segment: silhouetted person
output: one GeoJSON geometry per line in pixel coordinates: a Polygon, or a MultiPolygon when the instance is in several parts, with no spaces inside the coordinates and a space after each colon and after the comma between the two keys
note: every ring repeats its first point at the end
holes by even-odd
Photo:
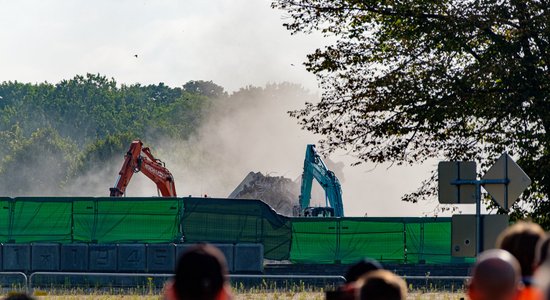
{"type": "Polygon", "coordinates": [[[366,258],[349,267],[345,275],[346,283],[354,282],[363,276],[372,271],[383,269],[382,265],[378,261],[371,259],[366,258]]]}
{"type": "Polygon", "coordinates": [[[518,261],[521,268],[522,280],[524,287],[518,296],[517,300],[537,300],[542,299],[542,294],[538,288],[532,285],[533,281],[533,276],[535,268],[535,255],[538,242],[545,237],[545,232],[539,225],[531,222],[519,222],[507,228],[507,229],[500,234],[497,243],[497,248],[505,250],[512,254],[518,261]]]}
{"type": "Polygon", "coordinates": [[[517,299],[520,287],[521,277],[520,265],[516,258],[507,251],[499,249],[493,249],[481,253],[473,268],[471,276],[471,280],[468,287],[468,295],[471,300],[510,300],[517,299]]]}
{"type": "Polygon", "coordinates": [[[535,262],[536,268],[534,279],[535,277],[535,284],[543,293],[543,299],[550,299],[550,257],[548,252],[550,247],[550,236],[546,235],[544,239],[540,240],[537,245],[537,249],[535,258],[536,264],[535,262]]]}
{"type": "Polygon", "coordinates": [[[377,270],[368,273],[357,281],[357,286],[359,290],[359,300],[406,300],[407,296],[407,289],[405,281],[395,274],[386,270],[377,270]]]}
{"type": "Polygon", "coordinates": [[[534,267],[535,271],[539,267],[547,260],[550,243],[550,234],[545,234],[544,238],[540,239],[536,246],[534,267]]]}
{"type": "Polygon", "coordinates": [[[227,278],[228,272],[226,260],[222,252],[214,246],[206,244],[198,244],[187,250],[179,259],[177,265],[174,279],[166,285],[166,297],[170,300],[220,300],[231,299],[231,294],[229,284],[227,278]]]}
{"type": "Polygon", "coordinates": [[[346,283],[338,287],[338,289],[334,291],[327,291],[325,294],[325,300],[354,300],[357,294],[356,289],[356,281],[370,272],[378,270],[383,269],[382,265],[378,261],[371,259],[365,258],[350,266],[346,272],[345,276],[346,280],[346,283]]]}
{"type": "Polygon", "coordinates": [[[35,300],[35,298],[31,296],[26,294],[27,293],[12,293],[7,296],[8,297],[2,298],[5,300],[35,300]]]}

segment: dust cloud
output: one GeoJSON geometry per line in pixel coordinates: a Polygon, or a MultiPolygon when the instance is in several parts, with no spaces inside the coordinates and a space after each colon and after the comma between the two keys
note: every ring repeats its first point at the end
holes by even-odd
{"type": "MultiPolygon", "coordinates": [[[[321,137],[300,129],[296,119],[289,117],[288,111],[302,107],[305,101],[315,101],[319,97],[295,84],[277,84],[260,88],[250,87],[237,91],[227,99],[220,99],[209,112],[202,127],[188,140],[165,139],[158,144],[148,145],[156,156],[164,161],[175,178],[178,196],[204,196],[226,198],[249,172],[261,172],[265,175],[274,176],[281,176],[294,180],[299,178],[302,171],[306,145],[311,143],[315,144],[321,137]]],[[[367,164],[351,167],[355,160],[351,155],[336,152],[329,158],[344,169],[339,171],[343,192],[344,209],[347,216],[417,216],[432,215],[437,205],[437,201],[413,204],[403,202],[399,199],[404,194],[415,190],[435,166],[435,162],[419,166],[390,167],[386,165],[375,166],[367,164]]],[[[136,174],[128,187],[127,196],[157,196],[155,185],[141,174],[136,174]]],[[[314,197],[311,206],[325,206],[324,198],[314,197]]],[[[316,183],[317,195],[320,188],[316,183]]],[[[112,182],[116,179],[113,173],[112,182]]]]}
{"type": "MultiPolygon", "coordinates": [[[[270,1],[179,1],[145,2],[140,5],[101,0],[86,5],[44,4],[11,2],[1,13],[0,23],[11,29],[0,33],[3,41],[0,51],[10,58],[3,61],[0,78],[25,82],[58,81],[76,74],[90,73],[109,74],[122,83],[155,83],[161,81],[173,86],[192,79],[207,78],[233,91],[245,84],[262,85],[266,82],[294,81],[313,89],[317,86],[316,78],[301,65],[307,54],[334,41],[322,35],[291,35],[282,25],[284,15],[270,8],[270,1]],[[37,52],[34,45],[45,45],[37,52]],[[84,13],[86,18],[78,18],[84,13]]],[[[155,137],[141,137],[156,157],[164,160],[174,176],[179,196],[197,196],[226,197],[250,171],[296,179],[301,173],[306,144],[317,142],[320,138],[302,130],[295,120],[288,116],[287,111],[302,107],[305,100],[313,101],[319,96],[303,90],[292,92],[265,88],[236,90],[237,96],[226,102],[220,101],[207,117],[207,121],[191,139],[162,139],[159,143],[155,137]]],[[[435,203],[410,204],[400,201],[401,196],[416,189],[435,167],[435,163],[410,167],[396,167],[365,165],[349,167],[356,160],[345,153],[335,153],[330,157],[334,162],[344,162],[344,178],[342,182],[345,214],[353,216],[419,216],[434,210],[435,203]]],[[[124,158],[124,152],[110,160],[90,163],[101,164],[101,170],[90,170],[89,174],[75,179],[63,187],[21,192],[25,195],[108,196],[124,158]]],[[[142,174],[135,174],[127,190],[127,196],[156,196],[157,192],[154,184],[142,174]]],[[[56,162],[43,168],[56,169],[56,162]]]]}
{"type": "MultiPolygon", "coordinates": [[[[178,196],[211,197],[226,198],[250,172],[260,172],[264,175],[288,178],[293,181],[301,176],[306,144],[315,144],[321,137],[301,129],[296,119],[290,117],[288,111],[303,107],[305,101],[317,101],[319,96],[295,84],[284,83],[280,84],[269,84],[263,87],[247,87],[232,93],[229,97],[216,100],[206,112],[201,127],[188,139],[161,138],[145,135],[141,138],[156,157],[164,161],[174,176],[178,196]]],[[[437,205],[436,201],[413,204],[401,202],[401,196],[416,189],[435,167],[435,162],[413,167],[402,166],[389,168],[385,165],[375,166],[367,164],[351,167],[355,159],[347,153],[336,152],[324,161],[335,161],[334,169],[342,184],[345,216],[415,216],[432,215],[437,205]]],[[[21,191],[9,196],[86,196],[105,197],[109,195],[109,188],[113,186],[124,159],[124,150],[119,155],[101,162],[88,162],[91,167],[87,174],[69,180],[62,186],[51,184],[41,184],[39,189],[21,191]]],[[[127,197],[145,197],[158,196],[155,184],[140,173],[134,175],[126,191],[127,197]]],[[[324,199],[320,188],[315,181],[311,206],[325,206],[324,199]]],[[[40,170],[55,170],[57,161],[42,159],[40,170]]]]}
{"type": "Polygon", "coordinates": [[[297,85],[289,84],[277,84],[260,88],[250,87],[237,91],[228,99],[220,99],[208,115],[205,123],[191,139],[184,142],[166,143],[176,154],[166,157],[167,164],[177,166],[172,172],[176,178],[181,178],[178,189],[182,195],[207,195],[211,197],[227,197],[250,171],[261,172],[265,175],[286,177],[293,180],[300,177],[306,144],[316,142],[314,136],[300,129],[295,120],[290,118],[287,113],[288,110],[298,108],[303,103],[316,97],[297,85]]]}

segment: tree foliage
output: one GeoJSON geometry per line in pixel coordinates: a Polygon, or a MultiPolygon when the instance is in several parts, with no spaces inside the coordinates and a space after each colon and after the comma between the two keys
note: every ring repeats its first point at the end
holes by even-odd
{"type": "Polygon", "coordinates": [[[192,80],[183,85],[183,90],[191,93],[198,94],[202,95],[209,98],[223,98],[228,96],[223,87],[217,85],[211,81],[196,80],[192,80]]]}
{"type": "Polygon", "coordinates": [[[31,196],[35,195],[46,196],[53,195],[62,188],[63,183],[67,180],[70,172],[77,160],[77,149],[75,144],[68,139],[62,137],[54,130],[48,127],[32,133],[30,137],[19,143],[13,148],[10,154],[3,157],[1,168],[0,184],[2,191],[5,195],[24,195],[31,196]]]}
{"type": "MultiPolygon", "coordinates": [[[[0,150],[0,186],[4,195],[42,195],[61,194],[64,184],[90,171],[92,167],[100,168],[114,155],[122,156],[131,140],[138,138],[154,143],[166,139],[178,139],[185,140],[197,130],[207,110],[215,99],[213,93],[224,95],[223,88],[211,82],[202,83],[203,89],[188,90],[183,88],[171,88],[162,83],[144,86],[137,84],[129,85],[119,84],[114,80],[98,74],[87,74],[54,84],[46,83],[35,84],[14,82],[0,82],[0,141],[4,145],[0,150]]],[[[202,82],[190,82],[193,86],[202,82]]]]}
{"type": "MultiPolygon", "coordinates": [[[[270,84],[265,87],[246,87],[230,94],[211,81],[191,81],[179,87],[169,87],[162,83],[151,85],[131,84],[119,84],[113,79],[97,74],[88,74],[54,83],[38,83],[0,82],[0,144],[0,196],[71,196],[78,195],[95,196],[108,195],[108,188],[113,183],[131,141],[138,138],[153,149],[156,156],[170,162],[179,162],[194,172],[201,172],[207,163],[213,172],[220,172],[220,162],[227,161],[227,154],[219,150],[226,138],[227,131],[219,130],[220,123],[235,126],[236,130],[241,130],[240,126],[253,125],[248,119],[258,118],[250,115],[259,111],[263,113],[272,112],[274,107],[290,99],[304,99],[311,96],[300,85],[286,83],[270,84]],[[204,161],[204,152],[208,152],[209,161],[204,161]],[[236,114],[242,122],[233,123],[236,114]]],[[[171,169],[175,176],[179,170],[171,169]]],[[[240,152],[242,147],[235,146],[240,152]]]]}
{"type": "MultiPolygon", "coordinates": [[[[293,113],[308,130],[325,135],[323,146],[330,151],[340,148],[351,149],[361,162],[411,164],[423,162],[430,158],[457,160],[474,160],[481,163],[483,172],[504,150],[513,155],[535,182],[525,195],[523,204],[514,206],[515,217],[529,216],[548,226],[550,182],[550,110],[548,65],[550,49],[550,15],[547,1],[533,0],[418,0],[413,1],[349,0],[276,0],[272,6],[285,10],[289,17],[286,27],[294,33],[318,31],[333,37],[334,43],[309,55],[305,66],[318,77],[324,90],[322,100],[293,113]]],[[[405,196],[404,200],[415,201],[433,196],[435,188],[433,177],[418,192],[405,196]]]]}

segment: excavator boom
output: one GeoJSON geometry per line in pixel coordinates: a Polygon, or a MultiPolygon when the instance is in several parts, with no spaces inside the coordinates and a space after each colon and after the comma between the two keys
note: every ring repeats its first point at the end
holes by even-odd
{"type": "Polygon", "coordinates": [[[128,185],[134,173],[141,172],[155,183],[160,193],[163,197],[175,197],[177,196],[173,177],[169,170],[165,167],[163,162],[152,155],[148,147],[143,147],[143,143],[139,140],[134,140],[131,144],[129,149],[125,156],[125,160],[121,168],[114,187],[110,188],[110,197],[118,197],[123,196],[128,185]]]}
{"type": "Polygon", "coordinates": [[[334,211],[334,216],[339,217],[344,216],[341,185],[338,179],[334,173],[328,169],[318,153],[317,153],[313,144],[308,144],[306,150],[306,155],[304,161],[304,168],[302,176],[301,191],[299,200],[300,204],[300,210],[303,212],[309,207],[311,198],[311,192],[313,179],[316,179],[323,189],[324,189],[327,202],[334,211]]]}

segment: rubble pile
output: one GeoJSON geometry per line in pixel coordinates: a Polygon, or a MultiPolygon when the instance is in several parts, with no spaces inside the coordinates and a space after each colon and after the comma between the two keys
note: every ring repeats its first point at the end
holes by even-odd
{"type": "Polygon", "coordinates": [[[300,184],[290,179],[280,176],[274,176],[264,175],[260,172],[250,172],[231,194],[230,193],[229,198],[252,199],[258,199],[263,201],[272,207],[276,211],[281,214],[289,216],[292,215],[294,206],[298,205],[298,201],[300,190],[300,184]]]}

